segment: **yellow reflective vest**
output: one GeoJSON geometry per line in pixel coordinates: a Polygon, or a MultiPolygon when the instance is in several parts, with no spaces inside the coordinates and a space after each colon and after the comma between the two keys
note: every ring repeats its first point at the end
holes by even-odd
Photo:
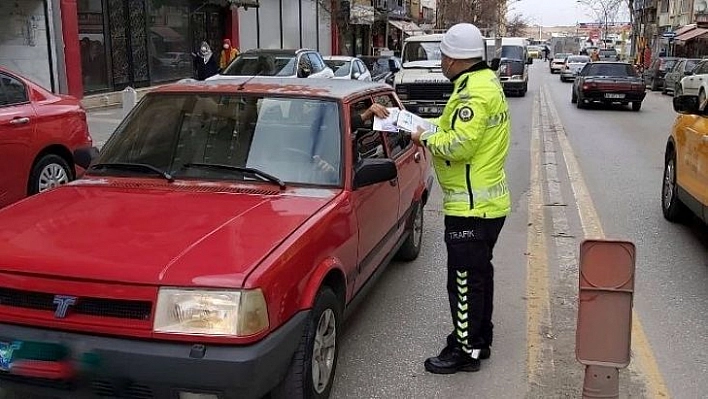
{"type": "Polygon", "coordinates": [[[510,144],[510,118],[508,105],[497,75],[482,62],[454,79],[454,90],[440,118],[432,121],[439,126],[436,132],[424,132],[420,140],[433,156],[433,164],[438,180],[443,192],[444,214],[451,216],[489,218],[498,218],[510,214],[511,201],[504,168],[510,144]]]}

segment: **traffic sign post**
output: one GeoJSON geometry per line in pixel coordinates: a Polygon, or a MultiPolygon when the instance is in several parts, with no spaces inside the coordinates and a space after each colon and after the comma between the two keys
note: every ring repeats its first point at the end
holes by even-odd
{"type": "Polygon", "coordinates": [[[579,362],[586,366],[582,398],[619,398],[619,369],[629,366],[631,355],[631,334],[636,250],[633,243],[624,241],[596,240],[587,240],[582,243],[580,248],[578,317],[576,335],[576,356],[579,362]]]}

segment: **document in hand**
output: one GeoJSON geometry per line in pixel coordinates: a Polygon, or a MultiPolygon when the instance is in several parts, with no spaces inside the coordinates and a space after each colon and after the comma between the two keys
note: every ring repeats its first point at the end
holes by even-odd
{"type": "Polygon", "coordinates": [[[419,126],[426,131],[436,132],[437,126],[422,118],[408,111],[395,108],[388,108],[389,116],[384,119],[374,117],[373,129],[377,131],[394,132],[401,130],[411,133],[417,131],[419,126]]]}

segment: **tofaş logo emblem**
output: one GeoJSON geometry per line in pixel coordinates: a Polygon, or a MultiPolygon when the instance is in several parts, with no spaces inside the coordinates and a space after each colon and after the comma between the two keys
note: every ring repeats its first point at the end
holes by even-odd
{"type": "Polygon", "coordinates": [[[62,319],[66,317],[69,307],[75,305],[77,302],[77,297],[71,296],[59,295],[55,295],[53,301],[53,302],[57,307],[54,314],[56,318],[62,319]]]}

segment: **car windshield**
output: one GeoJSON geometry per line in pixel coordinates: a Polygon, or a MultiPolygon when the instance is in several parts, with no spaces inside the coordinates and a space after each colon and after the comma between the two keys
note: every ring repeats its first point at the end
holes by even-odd
{"type": "Polygon", "coordinates": [[[252,76],[256,75],[263,76],[294,76],[296,73],[296,61],[297,57],[293,54],[265,54],[243,54],[237,57],[222,73],[223,75],[234,76],[252,76]]]}
{"type": "Polygon", "coordinates": [[[350,74],[351,62],[346,60],[325,60],[325,64],[334,71],[334,77],[348,77],[350,74]]]}
{"type": "Polygon", "coordinates": [[[441,60],[442,56],[440,48],[440,42],[409,42],[405,44],[403,52],[403,63],[418,61],[437,61],[441,60]]]}
{"type": "MultiPolygon", "coordinates": [[[[177,94],[157,93],[146,97],[131,116],[122,123],[103,148],[96,164],[137,164],[148,165],[179,179],[243,181],[258,180],[252,174],[236,173],[235,168],[252,168],[271,175],[285,182],[299,184],[337,186],[341,185],[341,136],[339,107],[335,101],[301,98],[195,93],[177,94]],[[203,168],[204,164],[226,166],[222,168],[203,168]],[[323,169],[321,160],[329,166],[323,169]]],[[[100,173],[120,173],[115,169],[107,168],[100,173]]]]}
{"type": "Polygon", "coordinates": [[[590,61],[589,57],[585,56],[570,56],[572,57],[568,57],[567,62],[570,63],[586,63],[590,62],[590,61]]]}
{"type": "Polygon", "coordinates": [[[524,50],[523,46],[502,45],[501,52],[501,58],[511,59],[516,60],[524,60],[524,50]]]}
{"type": "Polygon", "coordinates": [[[601,63],[592,63],[587,65],[587,66],[583,73],[584,76],[601,76],[624,77],[632,77],[637,76],[636,72],[632,66],[628,64],[613,64],[609,63],[605,64],[601,63]]]}

